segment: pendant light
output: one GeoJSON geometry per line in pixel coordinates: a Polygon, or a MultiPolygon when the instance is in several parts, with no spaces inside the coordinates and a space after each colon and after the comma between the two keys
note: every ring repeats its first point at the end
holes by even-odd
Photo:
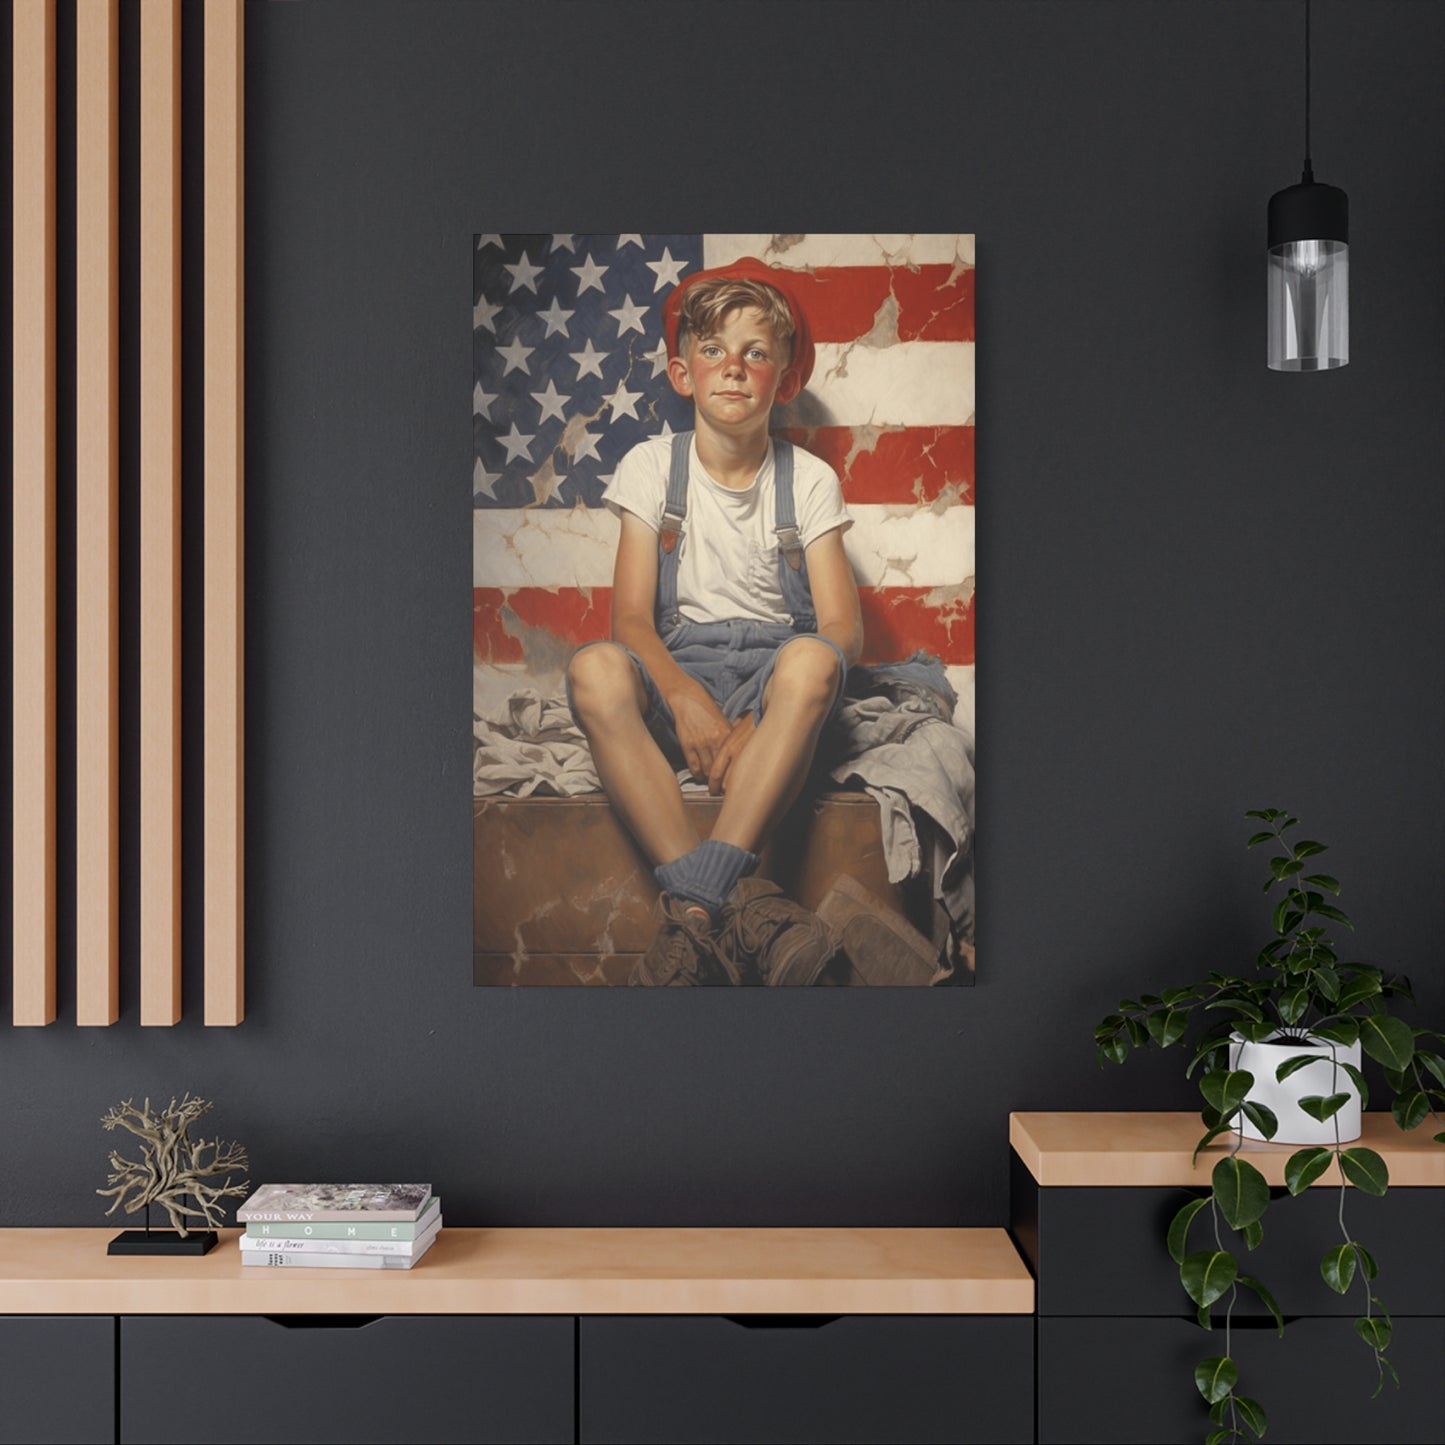
{"type": "Polygon", "coordinates": [[[1343,189],[1315,182],[1310,153],[1310,0],[1305,0],[1305,158],[1301,182],[1272,195],[1268,209],[1268,368],[1280,371],[1314,371],[1343,367],[1349,360],[1348,254],[1348,199],[1343,189]]]}

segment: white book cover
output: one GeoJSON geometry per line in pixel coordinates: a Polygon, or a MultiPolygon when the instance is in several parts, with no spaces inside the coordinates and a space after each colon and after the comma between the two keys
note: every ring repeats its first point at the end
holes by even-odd
{"type": "Polygon", "coordinates": [[[431,1248],[429,1243],[423,1250],[412,1255],[376,1254],[351,1254],[323,1253],[310,1250],[287,1251],[274,1249],[242,1251],[241,1264],[246,1267],[386,1269],[409,1269],[431,1248]]]}
{"type": "Polygon", "coordinates": [[[237,1209],[236,1219],[244,1224],[258,1219],[281,1222],[357,1221],[400,1222],[415,1220],[423,1211],[432,1193],[430,1184],[268,1184],[260,1187],[237,1209]]]}
{"type": "Polygon", "coordinates": [[[272,1238],[244,1235],[239,1240],[242,1252],[270,1251],[283,1253],[361,1255],[391,1255],[417,1257],[429,1247],[441,1226],[440,1216],[434,1216],[433,1221],[426,1231],[413,1240],[298,1238],[272,1238]]]}

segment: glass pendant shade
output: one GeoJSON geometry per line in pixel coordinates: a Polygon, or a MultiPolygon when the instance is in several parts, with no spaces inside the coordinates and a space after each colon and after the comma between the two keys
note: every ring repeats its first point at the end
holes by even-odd
{"type": "Polygon", "coordinates": [[[1345,191],[1318,183],[1307,173],[1302,183],[1276,193],[1269,202],[1267,365],[1278,371],[1312,371],[1343,367],[1349,361],[1348,204],[1345,191]]]}

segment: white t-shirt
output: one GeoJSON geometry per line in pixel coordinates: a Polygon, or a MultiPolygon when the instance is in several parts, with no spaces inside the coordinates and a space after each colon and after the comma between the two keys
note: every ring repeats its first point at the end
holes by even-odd
{"type": "MultiPolygon", "coordinates": [[[[751,485],[742,491],[722,487],[706,471],[698,458],[695,437],[691,444],[687,511],[678,575],[678,606],[683,617],[696,623],[741,618],[769,622],[790,621],[779,584],[775,505],[775,466],[772,448],[751,485]]],[[[656,532],[661,531],[671,460],[672,438],[653,438],[636,445],[622,459],[602,498],[614,512],[630,511],[656,532]]],[[[799,536],[805,548],[828,531],[852,526],[836,473],[825,462],[794,445],[794,503],[799,536]]]]}

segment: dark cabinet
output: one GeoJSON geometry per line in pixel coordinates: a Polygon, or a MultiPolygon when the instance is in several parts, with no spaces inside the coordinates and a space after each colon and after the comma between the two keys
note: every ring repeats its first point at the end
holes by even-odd
{"type": "Polygon", "coordinates": [[[870,1442],[1012,1442],[1033,1440],[1033,1319],[1025,1316],[799,1318],[768,1316],[740,1318],[587,1317],[580,1321],[579,1439],[587,1445],[608,1442],[870,1442]]]}
{"type": "Polygon", "coordinates": [[[571,1442],[574,1438],[574,1321],[569,1317],[392,1316],[383,1318],[308,1316],[283,1317],[124,1317],[120,1322],[120,1442],[153,1445],[268,1441],[343,1442],[571,1442]]]}
{"type": "MultiPolygon", "coordinates": [[[[1085,1442],[1197,1442],[1214,1428],[1193,1382],[1193,1369],[1204,1358],[1226,1353],[1221,1312],[1211,1333],[1199,1329],[1163,1241],[1169,1220],[1199,1189],[1143,1186],[1041,1187],[1016,1154],[1012,1162],[1011,1230],[1037,1278],[1038,1440],[1049,1445],[1081,1445],[1085,1442]]],[[[1343,1298],[1325,1287],[1318,1266],[1323,1251],[1340,1240],[1337,1190],[1320,1187],[1273,1205],[1264,1217],[1264,1242],[1242,1258],[1241,1269],[1261,1279],[1275,1295],[1287,1320],[1283,1340],[1254,1294],[1240,1289],[1229,1351],[1240,1370],[1240,1391],[1266,1407],[1269,1442],[1390,1441],[1394,1445],[1445,1440],[1445,1395],[1439,1385],[1445,1355],[1445,1190],[1398,1186],[1382,1199],[1350,1190],[1349,1226],[1380,1263],[1378,1290],[1395,1320],[1390,1355],[1403,1381],[1398,1391],[1389,1380],[1377,1398],[1374,1360],[1351,1326],[1364,1304],[1358,1284],[1343,1298]]],[[[1190,1244],[1205,1249],[1209,1227],[1200,1215],[1190,1244]]]]}
{"type": "Polygon", "coordinates": [[[110,1316],[60,1317],[26,1316],[0,1317],[0,1441],[5,1445],[90,1445],[115,1439],[115,1357],[116,1319],[110,1316]]]}
{"type": "MultiPolygon", "coordinates": [[[[1390,1356],[1403,1381],[1400,1389],[1388,1382],[1378,1397],[1371,1399],[1377,1380],[1373,1359],[1347,1320],[1335,1317],[1290,1319],[1282,1340],[1273,1325],[1233,1330],[1229,1349],[1240,1370],[1240,1393],[1258,1399],[1268,1413],[1268,1445],[1349,1445],[1363,1441],[1434,1445],[1445,1439],[1445,1394],[1441,1388],[1441,1363],[1445,1358],[1445,1318],[1398,1318],[1390,1356]]],[[[1039,1442],[1043,1445],[1098,1441],[1100,1445],[1157,1445],[1173,1441],[1197,1443],[1214,1428],[1191,1377],[1201,1359],[1225,1352],[1222,1330],[1204,1333],[1190,1318],[1040,1318],[1039,1442]]]]}

